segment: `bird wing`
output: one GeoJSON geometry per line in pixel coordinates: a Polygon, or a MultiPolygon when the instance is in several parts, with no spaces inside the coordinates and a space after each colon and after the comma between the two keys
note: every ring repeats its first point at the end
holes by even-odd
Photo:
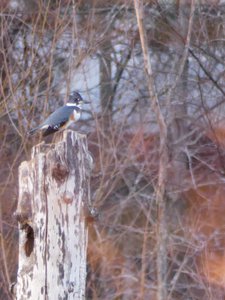
{"type": "Polygon", "coordinates": [[[57,131],[67,122],[61,122],[60,125],[50,126],[46,127],[46,129],[44,130],[42,135],[45,136],[49,135],[56,132],[57,131]]]}
{"type": "Polygon", "coordinates": [[[46,136],[59,130],[62,126],[66,124],[70,117],[74,110],[75,108],[75,110],[80,112],[80,110],[78,107],[70,106],[66,106],[65,104],[65,106],[58,108],[56,111],[49,115],[47,119],[37,127],[33,129],[29,132],[30,135],[34,134],[37,130],[44,130],[43,136],[46,136]]]}
{"type": "Polygon", "coordinates": [[[49,115],[47,119],[40,125],[40,129],[41,129],[47,128],[47,126],[52,126],[50,127],[59,126],[63,123],[66,123],[68,120],[70,116],[73,111],[74,108],[72,107],[65,106],[58,108],[56,111],[49,115]]]}

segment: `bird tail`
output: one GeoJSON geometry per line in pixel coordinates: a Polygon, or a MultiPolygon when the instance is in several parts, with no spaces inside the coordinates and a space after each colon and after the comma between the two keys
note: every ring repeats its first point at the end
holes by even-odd
{"type": "Polygon", "coordinates": [[[39,128],[40,127],[38,127],[31,129],[28,133],[28,135],[34,135],[39,128]]]}

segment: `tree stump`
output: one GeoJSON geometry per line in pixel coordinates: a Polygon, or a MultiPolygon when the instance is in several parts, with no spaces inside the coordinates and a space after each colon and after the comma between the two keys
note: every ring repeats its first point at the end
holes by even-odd
{"type": "Polygon", "coordinates": [[[32,148],[31,160],[22,162],[19,168],[19,198],[17,212],[17,217],[20,224],[19,251],[19,263],[16,290],[17,300],[31,299],[35,300],[42,299],[70,299],[77,300],[85,298],[86,269],[87,229],[85,225],[85,215],[84,210],[89,206],[89,178],[92,162],[92,158],[88,151],[86,137],[71,130],[67,130],[62,133],[56,133],[62,139],[54,144],[40,144],[32,148]]]}

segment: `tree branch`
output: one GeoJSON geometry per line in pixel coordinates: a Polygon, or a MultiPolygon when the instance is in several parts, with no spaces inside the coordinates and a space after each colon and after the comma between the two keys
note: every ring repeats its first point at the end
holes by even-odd
{"type": "Polygon", "coordinates": [[[160,107],[155,85],[152,68],[149,52],[147,38],[147,34],[144,26],[143,17],[143,0],[134,0],[135,9],[136,15],[139,31],[143,55],[144,62],[144,66],[146,75],[150,97],[156,117],[159,128],[160,141],[159,154],[159,158],[158,181],[156,189],[156,200],[158,213],[157,228],[157,285],[158,287],[157,292],[157,296],[158,300],[165,300],[167,295],[166,284],[167,262],[166,243],[167,235],[165,215],[166,205],[165,198],[165,184],[167,176],[168,153],[167,152],[167,127],[162,113],[160,107]]]}

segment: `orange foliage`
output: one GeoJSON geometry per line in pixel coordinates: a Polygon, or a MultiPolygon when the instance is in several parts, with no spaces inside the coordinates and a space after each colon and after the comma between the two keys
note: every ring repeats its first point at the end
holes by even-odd
{"type": "Polygon", "coordinates": [[[225,126],[221,125],[220,126],[216,126],[216,128],[213,128],[213,132],[209,133],[208,136],[216,143],[224,147],[225,147],[225,126]]]}
{"type": "Polygon", "coordinates": [[[120,280],[110,280],[110,278],[116,278],[121,274],[124,261],[123,257],[119,249],[111,239],[110,241],[103,229],[100,233],[97,231],[95,226],[89,226],[88,260],[88,264],[90,269],[95,276],[93,282],[91,278],[89,281],[89,288],[93,291],[92,299],[98,299],[98,295],[94,295],[98,289],[96,286],[97,284],[98,276],[107,279],[108,277],[108,288],[114,289],[115,293],[121,292],[120,280]]]}
{"type": "MultiPolygon", "coordinates": [[[[201,185],[197,185],[196,189],[192,188],[183,194],[187,200],[187,205],[184,218],[186,227],[190,235],[188,239],[194,243],[194,238],[202,239],[203,248],[198,252],[197,259],[199,275],[206,279],[210,283],[222,285],[225,283],[225,243],[225,235],[223,234],[225,225],[225,187],[222,183],[218,181],[218,173],[212,171],[208,166],[208,164],[216,170],[221,169],[221,158],[218,154],[218,146],[222,148],[225,144],[225,129],[221,127],[215,129],[214,136],[210,133],[203,137],[200,143],[198,155],[201,160],[194,161],[192,167],[195,168],[195,176],[205,179],[205,182],[201,182],[201,185]],[[202,165],[201,159],[208,163],[202,165]]],[[[90,231],[89,250],[88,254],[89,258],[89,264],[92,271],[100,270],[102,276],[106,278],[112,276],[112,271],[119,275],[123,273],[123,269],[124,261],[123,252],[117,242],[110,240],[108,234],[103,231],[97,237],[94,227],[90,231]]],[[[143,173],[150,179],[157,178],[158,158],[158,136],[153,134],[146,135],[140,128],[137,132],[130,134],[125,133],[121,139],[119,155],[121,153],[130,159],[143,164],[143,173]]],[[[122,289],[120,280],[115,280],[111,283],[118,292],[122,289]]],[[[99,155],[97,148],[92,146],[92,153],[95,157],[99,155]]],[[[125,223],[130,224],[129,218],[134,218],[134,214],[130,214],[125,223]]],[[[190,187],[192,184],[192,180],[189,172],[187,172],[189,177],[190,187]]],[[[144,225],[139,223],[137,227],[141,227],[144,225]]],[[[97,138],[92,136],[92,142],[97,138]]],[[[94,167],[100,170],[100,165],[94,167]]],[[[98,162],[99,158],[94,160],[98,162]]],[[[103,143],[107,144],[107,140],[103,143]]]]}
{"type": "Polygon", "coordinates": [[[201,275],[210,283],[224,286],[225,282],[225,237],[224,233],[225,223],[225,186],[221,184],[217,184],[209,185],[188,191],[186,194],[188,201],[188,209],[186,215],[186,220],[188,228],[190,228],[190,239],[193,239],[193,235],[198,238],[198,242],[202,243],[201,249],[199,252],[198,260],[199,274],[201,275]]]}
{"type": "Polygon", "coordinates": [[[225,285],[225,254],[217,253],[214,251],[212,252],[208,252],[204,255],[202,255],[201,264],[202,272],[203,274],[207,279],[210,283],[223,286],[225,285]]]}

